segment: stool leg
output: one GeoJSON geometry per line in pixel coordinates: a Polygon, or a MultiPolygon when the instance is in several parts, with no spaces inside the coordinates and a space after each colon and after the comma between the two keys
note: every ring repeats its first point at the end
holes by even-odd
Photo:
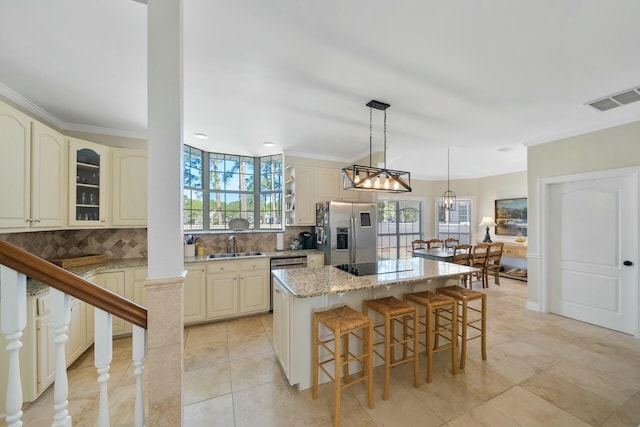
{"type": "Polygon", "coordinates": [[[460,368],[464,370],[466,360],[467,338],[467,300],[463,298],[462,303],[462,328],[461,335],[462,333],[461,342],[461,357],[460,368]]]}
{"type": "Polygon", "coordinates": [[[486,294],[482,297],[482,301],[481,309],[482,307],[481,320],[481,335],[482,359],[485,360],[487,359],[486,348],[486,322],[487,318],[486,309],[486,294]]]}
{"type": "Polygon", "coordinates": [[[344,363],[343,367],[344,375],[344,382],[346,385],[349,381],[349,363],[347,362],[349,359],[349,337],[350,333],[348,332],[342,336],[343,343],[343,348],[344,360],[348,363],[344,363]]]}
{"type": "Polygon", "coordinates": [[[457,373],[456,361],[458,333],[457,328],[458,327],[457,322],[457,311],[458,305],[457,301],[453,301],[453,304],[451,308],[451,316],[452,320],[451,329],[452,346],[451,350],[452,358],[452,375],[457,373]]]}
{"type": "Polygon", "coordinates": [[[318,353],[319,349],[318,348],[319,345],[318,340],[318,328],[319,326],[316,312],[313,315],[312,339],[313,347],[313,380],[312,397],[314,400],[317,398],[318,386],[318,372],[319,368],[318,353]]]}
{"type": "Polygon", "coordinates": [[[341,386],[341,367],[342,363],[341,350],[341,338],[339,330],[334,330],[334,352],[335,350],[334,358],[335,366],[334,373],[335,377],[334,384],[334,427],[339,427],[340,417],[341,386]]]}
{"type": "Polygon", "coordinates": [[[373,386],[373,325],[373,321],[371,321],[368,328],[364,331],[366,340],[364,346],[367,348],[368,356],[366,359],[368,380],[367,378],[368,388],[368,404],[370,409],[374,409],[373,386]]]}
{"type": "MultiPolygon", "coordinates": [[[[412,316],[413,318],[413,347],[414,369],[414,384],[416,388],[420,388],[419,371],[419,360],[418,353],[419,355],[418,323],[418,311],[416,308],[412,316]]],[[[405,315],[405,325],[407,320],[405,315]]],[[[405,331],[405,337],[407,336],[405,331]]]]}
{"type": "MultiPolygon", "coordinates": [[[[440,324],[439,319],[440,313],[440,309],[436,308],[434,312],[434,330],[437,331],[440,329],[440,324]]],[[[437,349],[439,344],[439,335],[440,334],[436,333],[434,334],[433,347],[435,349],[437,349]]]]}
{"type": "Polygon", "coordinates": [[[384,340],[385,352],[385,374],[383,396],[383,400],[387,400],[389,392],[390,373],[391,349],[391,325],[390,316],[385,315],[385,336],[384,340]]]}
{"type": "Polygon", "coordinates": [[[432,381],[433,350],[433,342],[434,338],[433,327],[434,327],[432,318],[433,310],[429,304],[426,308],[426,342],[427,364],[427,383],[431,383],[432,381]]]}

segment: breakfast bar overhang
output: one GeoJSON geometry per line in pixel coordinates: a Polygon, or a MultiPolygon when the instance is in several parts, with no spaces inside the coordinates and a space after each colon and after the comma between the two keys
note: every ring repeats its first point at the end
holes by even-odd
{"type": "MultiPolygon", "coordinates": [[[[361,312],[363,300],[392,296],[401,299],[405,293],[429,290],[435,292],[436,288],[458,284],[460,276],[478,270],[467,266],[418,258],[378,261],[374,274],[355,275],[334,266],[327,266],[316,268],[273,270],[273,344],[278,358],[288,380],[291,385],[297,385],[300,391],[312,386],[312,345],[311,340],[312,312],[339,305],[348,305],[361,312]]],[[[358,264],[346,270],[357,270],[358,264]]]]}

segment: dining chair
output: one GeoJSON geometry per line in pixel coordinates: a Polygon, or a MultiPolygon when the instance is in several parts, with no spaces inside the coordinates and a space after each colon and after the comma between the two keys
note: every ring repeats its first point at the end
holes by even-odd
{"type": "Polygon", "coordinates": [[[412,250],[421,249],[426,249],[427,247],[427,241],[419,239],[415,240],[414,240],[411,242],[412,246],[412,250]]]}
{"type": "Polygon", "coordinates": [[[460,244],[459,239],[453,238],[448,238],[444,240],[444,247],[448,249],[448,248],[452,248],[459,245],[460,244]]]}
{"type": "Polygon", "coordinates": [[[427,249],[438,248],[444,248],[444,244],[442,240],[438,239],[431,239],[427,241],[426,240],[427,248],[427,249]]]}
{"type": "Polygon", "coordinates": [[[501,259],[503,252],[504,242],[494,242],[489,245],[489,247],[485,269],[485,281],[488,288],[488,278],[490,274],[494,276],[494,282],[496,285],[500,285],[499,279],[499,275],[501,268],[501,259]]]}
{"type": "MultiPolygon", "coordinates": [[[[453,263],[466,266],[469,266],[471,257],[472,247],[471,245],[457,245],[453,247],[453,254],[452,258],[450,262],[453,263]]],[[[468,287],[466,282],[469,282],[469,288],[472,280],[471,277],[471,273],[460,275],[460,280],[463,284],[465,288],[468,287]]]]}
{"type": "MultiPolygon", "coordinates": [[[[487,243],[479,243],[474,246],[471,256],[469,265],[472,267],[478,268],[480,271],[476,274],[476,278],[482,280],[482,286],[483,288],[487,287],[485,279],[486,279],[486,264],[490,245],[487,243]]],[[[474,287],[473,286],[471,281],[470,288],[474,287]]]]}

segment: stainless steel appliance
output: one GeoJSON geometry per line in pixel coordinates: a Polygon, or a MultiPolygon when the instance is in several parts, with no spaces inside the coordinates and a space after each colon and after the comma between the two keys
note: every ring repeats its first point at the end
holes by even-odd
{"type": "Polygon", "coordinates": [[[377,258],[377,208],[375,203],[358,203],[335,201],[316,203],[316,248],[325,252],[325,265],[345,264],[367,262],[374,262],[377,258]]]}
{"type": "MultiPolygon", "coordinates": [[[[290,255],[292,256],[276,257],[272,257],[270,261],[270,270],[272,271],[276,269],[307,268],[307,259],[306,255],[290,255]]],[[[273,278],[270,274],[270,311],[274,310],[273,309],[273,278]]]]}
{"type": "Polygon", "coordinates": [[[316,241],[315,234],[313,234],[309,232],[303,232],[299,234],[300,245],[301,243],[304,250],[305,249],[315,249],[316,247],[316,241]]]}

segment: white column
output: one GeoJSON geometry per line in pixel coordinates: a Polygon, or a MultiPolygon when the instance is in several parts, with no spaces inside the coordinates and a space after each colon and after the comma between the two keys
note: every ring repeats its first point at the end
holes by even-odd
{"type": "Polygon", "coordinates": [[[148,5],[148,154],[149,158],[148,189],[148,280],[145,285],[146,301],[148,312],[148,350],[147,361],[149,397],[149,426],[181,426],[183,417],[183,322],[182,315],[184,271],[182,236],[182,105],[182,0],[149,0],[148,5]]]}
{"type": "Polygon", "coordinates": [[[51,318],[51,326],[54,334],[54,338],[56,357],[56,368],[54,388],[54,416],[53,427],[71,427],[72,423],[72,418],[69,414],[68,409],[68,381],[66,367],[66,361],[65,348],[68,337],[67,333],[70,320],[70,296],[54,288],[50,288],[51,318]]]}
{"type": "MultiPolygon", "coordinates": [[[[6,338],[7,343],[6,350],[9,355],[8,376],[6,402],[6,422],[9,427],[21,427],[23,424],[21,420],[22,414],[22,388],[20,375],[19,350],[23,345],[20,339],[26,324],[26,276],[4,266],[0,266],[0,301],[1,329],[6,338]]],[[[6,385],[0,383],[0,388],[6,385]]]]}

